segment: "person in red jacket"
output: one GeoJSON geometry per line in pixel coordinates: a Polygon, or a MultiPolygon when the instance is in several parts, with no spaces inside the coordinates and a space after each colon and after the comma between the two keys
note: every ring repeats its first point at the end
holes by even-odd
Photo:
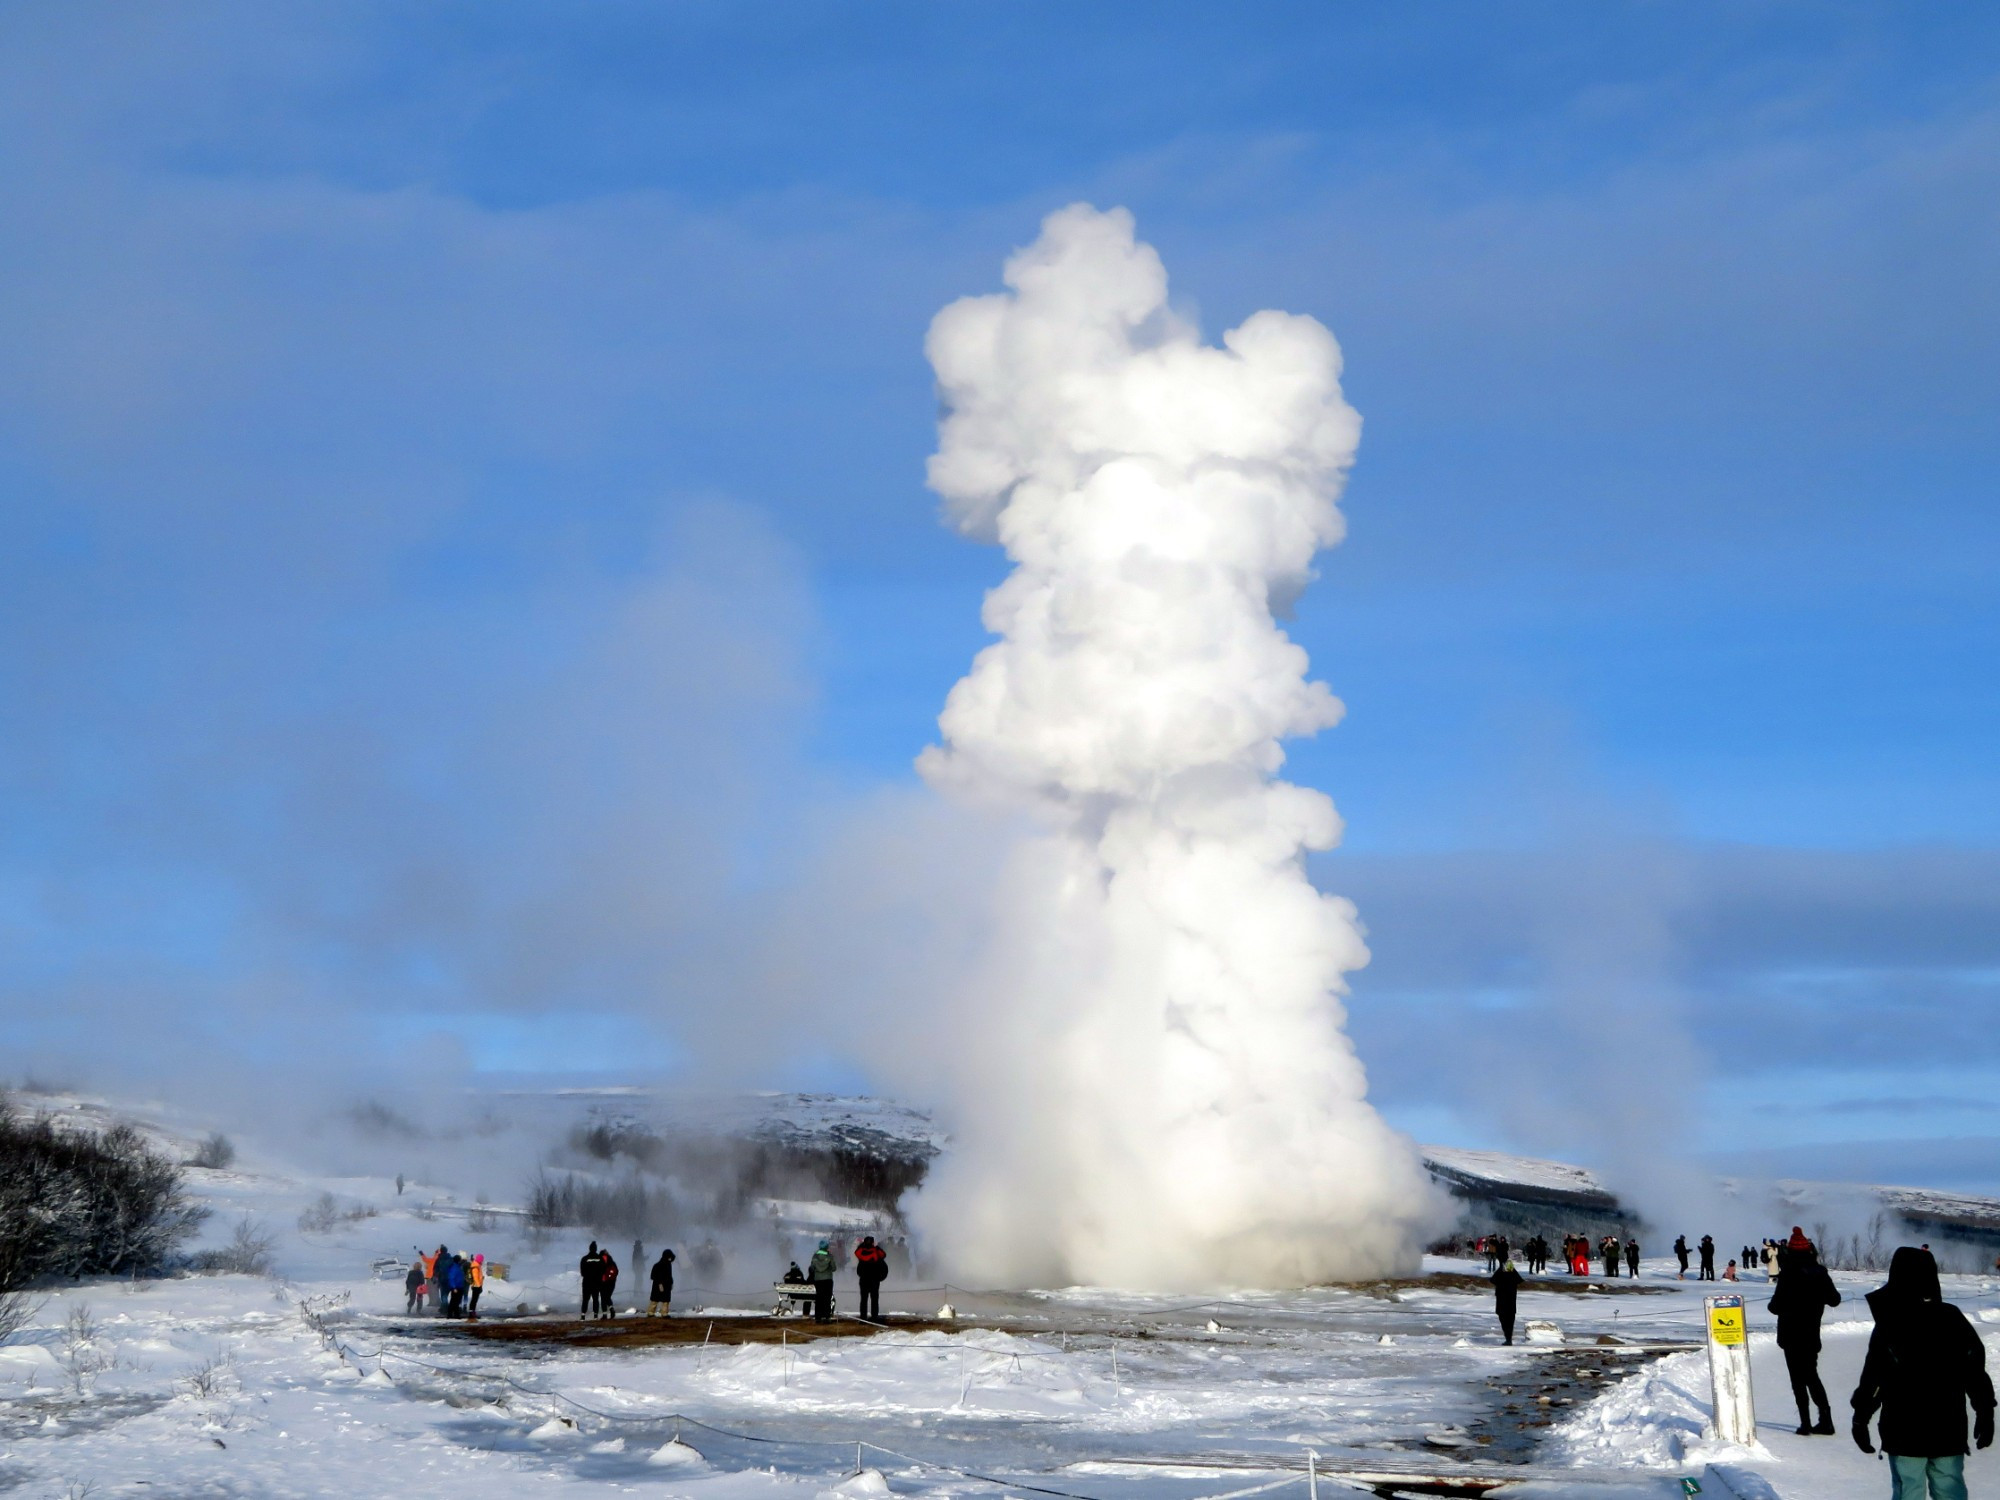
{"type": "Polygon", "coordinates": [[[855,1259],[859,1290],[859,1317],[865,1320],[881,1321],[879,1297],[880,1288],[887,1275],[887,1259],[885,1250],[870,1236],[865,1236],[855,1251],[855,1259]]]}
{"type": "Polygon", "coordinates": [[[601,1251],[602,1265],[599,1302],[604,1317],[616,1317],[616,1311],[614,1298],[619,1269],[609,1250],[601,1251]]]}

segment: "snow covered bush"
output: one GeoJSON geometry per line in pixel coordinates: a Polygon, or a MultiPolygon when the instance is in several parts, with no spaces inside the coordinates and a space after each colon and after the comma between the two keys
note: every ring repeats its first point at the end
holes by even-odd
{"type": "Polygon", "coordinates": [[[189,1164],[195,1167],[216,1170],[227,1169],[236,1158],[236,1149],[227,1136],[216,1131],[204,1139],[190,1159],[189,1164]]]}
{"type": "Polygon", "coordinates": [[[197,1251],[186,1259],[188,1268],[200,1272],[269,1275],[273,1268],[272,1256],[276,1239],[247,1213],[235,1226],[229,1244],[197,1251]]]}
{"type": "Polygon", "coordinates": [[[99,1342],[99,1329],[88,1303],[76,1303],[69,1308],[57,1361],[78,1399],[86,1398],[93,1394],[97,1376],[115,1363],[99,1342]]]}
{"type": "Polygon", "coordinates": [[[187,1198],[181,1166],[148,1146],[136,1130],[122,1124],[101,1132],[58,1125],[48,1116],[23,1117],[0,1103],[0,1293],[15,1291],[43,1277],[139,1273],[163,1268],[208,1212],[187,1198]]]}

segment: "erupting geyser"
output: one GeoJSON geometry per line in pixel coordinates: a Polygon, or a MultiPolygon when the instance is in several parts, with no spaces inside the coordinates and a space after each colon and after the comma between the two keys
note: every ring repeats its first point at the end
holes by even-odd
{"type": "Polygon", "coordinates": [[[1311,318],[1259,311],[1212,348],[1168,308],[1165,268],[1125,213],[1076,205],[1050,216],[1039,240],[1007,263],[1005,293],[959,300],[936,316],[926,344],[947,408],[929,478],[959,528],[1003,545],[1016,567],[984,605],[992,643],[951,693],[921,770],[941,790],[1026,811],[1032,828],[1006,866],[992,950],[961,996],[951,1119],[956,1143],[914,1208],[919,1230],[955,1272],[983,1284],[1102,1284],[1165,1289],[1302,1283],[1409,1269],[1438,1210],[1435,1194],[1412,1149],[1367,1104],[1365,1074],[1343,1032],[1343,974],[1368,960],[1354,908],[1307,881],[1303,853],[1336,844],[1342,824],[1326,795],[1278,780],[1282,739],[1334,725],[1343,710],[1272,615],[1309,580],[1312,557],[1343,534],[1335,501],[1359,439],[1359,418],[1341,397],[1339,347],[1311,318]]]}

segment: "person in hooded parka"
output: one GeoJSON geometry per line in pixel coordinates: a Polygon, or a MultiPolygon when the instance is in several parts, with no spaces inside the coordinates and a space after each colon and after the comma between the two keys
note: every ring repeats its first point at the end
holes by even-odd
{"type": "Polygon", "coordinates": [[[1869,1424],[1879,1410],[1881,1445],[1891,1465],[1891,1500],[1965,1500],[1964,1461],[1969,1448],[1967,1409],[1972,1409],[1970,1440],[1983,1450],[1993,1441],[1995,1396],[1981,1340],[1964,1314],[1942,1298],[1936,1263],[1928,1251],[1905,1245],[1894,1252],[1886,1285],[1866,1297],[1875,1321],[1860,1380],[1852,1397],[1854,1439],[1863,1452],[1874,1452],[1869,1424]]]}

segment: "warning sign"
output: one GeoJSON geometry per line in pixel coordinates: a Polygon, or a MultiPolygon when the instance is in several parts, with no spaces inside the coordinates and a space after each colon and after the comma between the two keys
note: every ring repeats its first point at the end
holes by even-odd
{"type": "Polygon", "coordinates": [[[1724,1346],[1740,1346],[1746,1342],[1745,1310],[1741,1296],[1728,1296],[1709,1299],[1709,1335],[1712,1343],[1724,1346]]]}

